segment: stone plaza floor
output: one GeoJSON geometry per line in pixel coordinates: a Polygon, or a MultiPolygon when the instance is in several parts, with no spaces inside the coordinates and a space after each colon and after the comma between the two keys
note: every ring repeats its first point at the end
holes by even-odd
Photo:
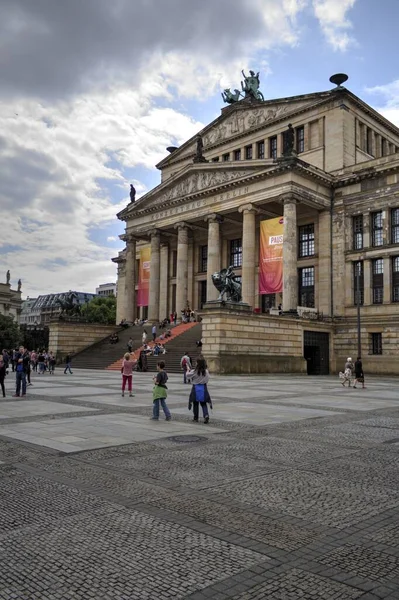
{"type": "Polygon", "coordinates": [[[152,373],[134,374],[134,398],[120,396],[120,373],[80,370],[66,376],[60,368],[54,376],[33,374],[26,398],[12,398],[14,375],[6,377],[7,398],[0,400],[0,600],[47,600],[300,600],[399,599],[399,380],[370,378],[365,389],[343,389],[337,377],[262,376],[212,377],[209,387],[214,404],[210,424],[192,423],[187,406],[190,386],[182,384],[182,376],[170,375],[168,403],[173,420],[150,421],[152,373]]]}

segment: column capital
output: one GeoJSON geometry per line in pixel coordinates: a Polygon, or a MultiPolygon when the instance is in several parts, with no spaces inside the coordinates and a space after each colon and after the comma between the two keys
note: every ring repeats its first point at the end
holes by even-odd
{"type": "Polygon", "coordinates": [[[213,213],[204,217],[204,221],[208,222],[215,222],[221,224],[223,221],[224,220],[222,215],[215,213],[213,213]]]}
{"type": "Polygon", "coordinates": [[[191,229],[190,225],[186,222],[182,221],[183,222],[179,222],[174,225],[174,229],[181,230],[181,229],[185,229],[186,230],[191,229]]]}
{"type": "Polygon", "coordinates": [[[154,228],[148,231],[148,236],[149,234],[150,238],[156,237],[160,237],[161,233],[160,229],[154,228]]]}
{"type": "Polygon", "coordinates": [[[258,208],[252,204],[250,203],[246,203],[248,204],[243,205],[238,208],[238,212],[241,213],[249,213],[251,212],[258,213],[258,208]]]}
{"type": "Polygon", "coordinates": [[[287,192],[289,193],[282,194],[279,198],[281,201],[283,205],[288,204],[298,204],[300,200],[299,196],[296,194],[292,192],[287,192]]]}
{"type": "Polygon", "coordinates": [[[119,236],[119,240],[120,239],[128,244],[134,243],[138,242],[140,238],[139,238],[133,234],[126,233],[119,236]]]}
{"type": "Polygon", "coordinates": [[[161,241],[160,247],[163,248],[169,248],[169,242],[167,241],[161,241]]]}

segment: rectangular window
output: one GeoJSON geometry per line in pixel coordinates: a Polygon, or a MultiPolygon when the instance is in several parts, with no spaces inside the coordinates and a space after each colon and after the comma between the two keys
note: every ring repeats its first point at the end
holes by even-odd
{"type": "Polygon", "coordinates": [[[241,149],[238,149],[234,151],[234,160],[236,161],[241,160],[241,149]]]}
{"type": "Polygon", "coordinates": [[[229,264],[235,267],[239,267],[242,266],[242,240],[240,239],[235,239],[230,241],[230,259],[229,264]]]}
{"type": "Polygon", "coordinates": [[[371,213],[372,237],[372,247],[383,246],[383,222],[382,211],[371,213]]]}
{"type": "Polygon", "coordinates": [[[371,333],[371,353],[374,355],[381,355],[382,353],[382,333],[371,333]]]}
{"type": "Polygon", "coordinates": [[[399,208],[395,208],[391,210],[391,243],[399,243],[399,208]]]}
{"type": "Polygon", "coordinates": [[[353,271],[354,277],[353,276],[354,287],[354,304],[357,305],[359,298],[359,304],[363,306],[364,300],[364,266],[363,261],[357,261],[353,263],[353,271]]]}
{"type": "Polygon", "coordinates": [[[219,157],[216,157],[212,159],[212,162],[219,162],[219,157]]]}
{"type": "Polygon", "coordinates": [[[315,304],[314,289],[314,267],[308,267],[299,269],[299,296],[298,301],[300,306],[305,307],[314,308],[315,304]]]}
{"type": "Polygon", "coordinates": [[[264,159],[265,157],[265,142],[263,141],[261,141],[257,143],[257,158],[260,159],[264,159]]]}
{"type": "Polygon", "coordinates": [[[314,223],[310,224],[299,227],[299,257],[301,258],[310,256],[314,256],[315,251],[314,223]]]}
{"type": "Polygon", "coordinates": [[[363,248],[363,215],[358,215],[353,217],[352,221],[353,227],[353,249],[358,250],[363,248]]]}
{"type": "Polygon", "coordinates": [[[383,157],[387,155],[387,142],[385,138],[382,138],[381,141],[381,154],[383,157]]]}
{"type": "Polygon", "coordinates": [[[369,128],[367,128],[366,141],[366,152],[371,155],[372,155],[372,137],[373,133],[371,129],[369,128]]]}
{"type": "Polygon", "coordinates": [[[199,251],[199,272],[206,272],[207,270],[208,251],[208,247],[209,246],[205,245],[204,246],[200,246],[199,251]]]}
{"type": "Polygon", "coordinates": [[[250,145],[245,147],[245,159],[247,160],[251,160],[253,157],[253,150],[252,145],[250,145]]]}
{"type": "Polygon", "coordinates": [[[177,275],[177,251],[173,251],[172,254],[172,277],[176,277],[177,275]]]}
{"type": "Polygon", "coordinates": [[[305,139],[304,126],[302,126],[296,128],[296,150],[298,154],[304,152],[305,148],[305,139]]]}
{"type": "Polygon", "coordinates": [[[227,153],[223,155],[223,162],[228,162],[230,159],[230,153],[227,153]]]}
{"type": "Polygon", "coordinates": [[[384,259],[380,258],[372,261],[372,284],[373,300],[373,304],[383,304],[383,260],[384,259]]]}
{"type": "Polygon", "coordinates": [[[275,160],[277,159],[277,136],[272,136],[274,137],[269,138],[269,157],[275,160]]]}
{"type": "Polygon", "coordinates": [[[399,256],[397,256],[392,258],[392,302],[399,302],[399,256]]]}

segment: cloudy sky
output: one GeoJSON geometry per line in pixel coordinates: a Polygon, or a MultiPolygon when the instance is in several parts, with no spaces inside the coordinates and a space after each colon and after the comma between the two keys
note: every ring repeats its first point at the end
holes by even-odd
{"type": "Polygon", "coordinates": [[[226,86],[239,87],[241,68],[261,70],[261,89],[267,99],[330,89],[329,75],[343,71],[351,76],[346,86],[399,125],[399,75],[396,64],[399,2],[392,0],[181,0],[0,0],[0,282],[9,267],[13,285],[21,277],[24,296],[72,289],[93,292],[97,284],[116,280],[116,268],[110,260],[123,247],[117,236],[124,230],[114,215],[128,203],[129,182],[134,182],[140,196],[159,182],[159,172],[153,167],[165,154],[167,145],[179,145],[218,115],[222,106],[220,91],[226,86]]]}

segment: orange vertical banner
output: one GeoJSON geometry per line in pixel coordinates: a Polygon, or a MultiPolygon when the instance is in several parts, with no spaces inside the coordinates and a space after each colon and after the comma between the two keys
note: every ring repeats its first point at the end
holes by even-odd
{"type": "Polygon", "coordinates": [[[283,288],[283,226],[284,222],[283,217],[278,217],[273,219],[263,220],[260,224],[260,247],[259,270],[259,294],[272,294],[282,292],[283,288]]]}
{"type": "Polygon", "coordinates": [[[140,250],[139,278],[138,283],[137,306],[148,306],[149,302],[149,289],[150,273],[151,251],[151,246],[146,246],[140,250]]]}

